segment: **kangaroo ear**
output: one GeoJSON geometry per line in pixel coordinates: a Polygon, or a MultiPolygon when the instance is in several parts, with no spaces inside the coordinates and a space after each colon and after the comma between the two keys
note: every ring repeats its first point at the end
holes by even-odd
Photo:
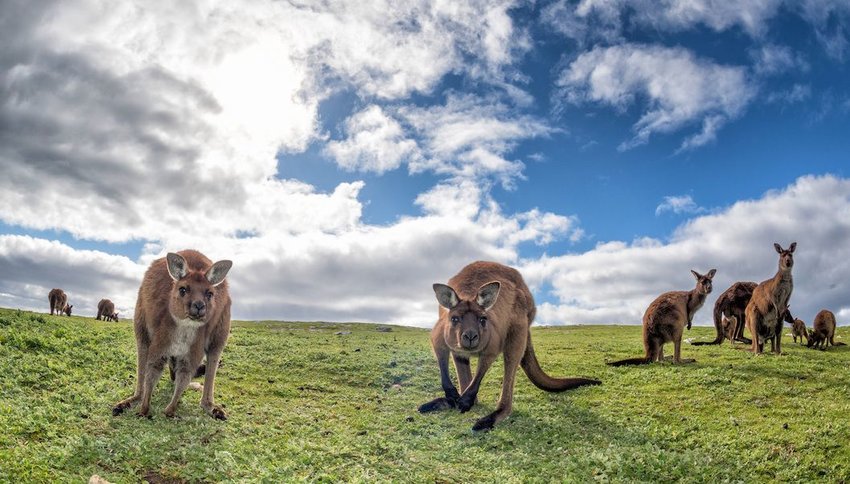
{"type": "Polygon", "coordinates": [[[691,272],[697,281],[699,281],[700,277],[700,274],[693,270],[689,271],[691,272]]]}
{"type": "Polygon", "coordinates": [[[790,246],[789,247],[788,251],[792,253],[795,251],[796,247],[796,242],[792,242],[790,246]]]}
{"type": "Polygon", "coordinates": [[[774,243],[774,247],[776,251],[776,252],[781,254],[783,250],[781,246],[777,243],[774,243]]]}
{"type": "Polygon", "coordinates": [[[498,297],[500,290],[500,282],[496,281],[491,282],[483,285],[479,288],[477,299],[477,303],[486,310],[489,310],[495,303],[498,297]]]}
{"type": "Polygon", "coordinates": [[[709,279],[713,279],[713,278],[716,273],[716,269],[711,269],[706,275],[707,278],[709,279]]]}
{"type": "Polygon", "coordinates": [[[215,287],[223,282],[228,272],[232,266],[232,261],[228,260],[222,260],[215,263],[210,267],[205,274],[206,279],[215,287]]]}
{"type": "Polygon", "coordinates": [[[174,281],[178,281],[187,275],[188,273],[187,265],[185,260],[181,255],[174,253],[167,253],[166,260],[167,268],[170,275],[174,281]]]}
{"type": "Polygon", "coordinates": [[[432,286],[439,304],[447,309],[453,309],[459,302],[459,298],[454,290],[446,284],[436,283],[432,286]]]}

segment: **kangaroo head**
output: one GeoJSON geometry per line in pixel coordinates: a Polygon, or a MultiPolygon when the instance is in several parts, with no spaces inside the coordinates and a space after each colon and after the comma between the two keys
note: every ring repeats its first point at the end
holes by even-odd
{"type": "Polygon", "coordinates": [[[697,286],[696,287],[699,293],[708,295],[712,290],[712,279],[716,273],[716,269],[712,269],[704,275],[702,275],[691,269],[691,271],[695,278],[697,282],[697,286]]]}
{"type": "Polygon", "coordinates": [[[461,299],[450,286],[438,283],[433,285],[434,292],[440,305],[449,310],[445,316],[448,322],[445,326],[444,338],[449,347],[458,351],[477,352],[486,347],[491,337],[491,324],[488,318],[488,311],[494,306],[499,294],[501,284],[497,281],[484,284],[480,287],[475,297],[471,299],[461,299]]]}
{"type": "Polygon", "coordinates": [[[782,270],[789,270],[792,268],[794,263],[793,256],[796,246],[796,242],[792,242],[788,249],[784,250],[778,243],[774,243],[774,247],[779,255],[779,268],[782,270]]]}
{"type": "Polygon", "coordinates": [[[792,326],[796,324],[795,322],[795,318],[791,315],[790,311],[790,307],[787,307],[784,312],[780,316],[783,321],[792,325],[792,326]]]}
{"type": "Polygon", "coordinates": [[[166,262],[169,274],[173,280],[170,301],[170,310],[173,317],[179,320],[190,319],[196,321],[206,322],[209,315],[214,312],[216,286],[221,284],[232,266],[232,262],[228,260],[218,261],[205,271],[191,270],[186,261],[181,255],[174,253],[167,253],[166,262]]]}
{"type": "Polygon", "coordinates": [[[72,311],[73,305],[70,305],[66,304],[63,309],[63,312],[65,312],[67,316],[71,316],[72,315],[72,311]]]}
{"type": "Polygon", "coordinates": [[[807,341],[807,345],[808,347],[812,347],[819,339],[817,335],[814,330],[809,330],[808,333],[807,341]]]}

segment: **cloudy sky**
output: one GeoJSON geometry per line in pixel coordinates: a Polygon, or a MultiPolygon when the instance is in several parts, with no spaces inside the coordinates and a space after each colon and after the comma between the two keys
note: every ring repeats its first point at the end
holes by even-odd
{"type": "MultiPolygon", "coordinates": [[[[662,291],[693,288],[691,270],[717,269],[714,297],[736,280],[767,280],[778,265],[772,243],[798,242],[791,310],[809,323],[820,308],[833,309],[842,324],[850,321],[850,4],[844,0],[630,0],[446,2],[442,1],[134,2],[10,0],[0,10],[0,306],[46,311],[49,288],[63,287],[80,315],[94,315],[99,298],[110,297],[125,317],[131,316],[142,274],[151,261],[169,251],[195,247],[214,259],[230,259],[234,318],[386,322],[430,326],[437,316],[431,283],[445,281],[471,260],[496,260],[519,268],[536,295],[540,324],[637,323],[649,302],[662,291]]],[[[710,309],[701,310],[694,322],[710,325],[710,309]]]]}

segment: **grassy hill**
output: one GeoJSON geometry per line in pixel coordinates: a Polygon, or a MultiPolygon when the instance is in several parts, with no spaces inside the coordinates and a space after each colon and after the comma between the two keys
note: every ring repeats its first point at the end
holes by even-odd
{"type": "MultiPolygon", "coordinates": [[[[785,356],[754,356],[738,348],[683,346],[683,356],[697,358],[697,364],[610,368],[604,361],[641,355],[640,327],[587,326],[533,329],[535,347],[544,370],[556,376],[587,376],[602,379],[603,385],[552,395],[534,388],[523,374],[517,381],[513,415],[489,433],[472,434],[473,421],[491,411],[498,397],[502,364],[496,363],[482,386],[478,405],[468,413],[417,414],[416,406],[440,394],[439,378],[424,329],[393,327],[391,332],[378,332],[373,324],[269,323],[236,322],[216,384],[216,400],[225,405],[231,419],[225,422],[212,420],[199,408],[200,393],[187,390],[175,421],[161,416],[170,395],[170,384],[164,376],[153,397],[154,419],[139,419],[131,413],[112,418],[111,405],[132,393],[135,375],[135,347],[130,324],[101,322],[79,317],[64,318],[0,308],[0,481],[83,481],[95,473],[113,482],[250,481],[312,480],[321,481],[591,481],[838,481],[850,479],[850,345],[822,352],[802,348],[784,338],[785,356]]],[[[708,339],[714,329],[694,328],[687,336],[708,339]]],[[[839,328],[838,335],[850,341],[849,328],[839,328]]]]}

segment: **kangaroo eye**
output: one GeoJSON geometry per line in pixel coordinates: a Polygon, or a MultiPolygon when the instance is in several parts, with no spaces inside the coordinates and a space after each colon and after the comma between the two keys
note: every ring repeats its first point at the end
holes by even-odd
{"type": "Polygon", "coordinates": [[[451,321],[454,325],[455,324],[459,323],[460,320],[459,317],[455,316],[453,316],[451,317],[451,321]]]}
{"type": "Polygon", "coordinates": [[[487,323],[487,319],[485,316],[481,316],[480,318],[479,316],[479,322],[482,326],[486,324],[487,323]]]}
{"type": "Polygon", "coordinates": [[[205,294],[205,298],[209,301],[213,297],[213,293],[211,291],[207,291],[205,294]]]}
{"type": "Polygon", "coordinates": [[[187,289],[184,287],[180,287],[179,289],[179,293],[181,297],[185,296],[187,292],[187,289]]]}

